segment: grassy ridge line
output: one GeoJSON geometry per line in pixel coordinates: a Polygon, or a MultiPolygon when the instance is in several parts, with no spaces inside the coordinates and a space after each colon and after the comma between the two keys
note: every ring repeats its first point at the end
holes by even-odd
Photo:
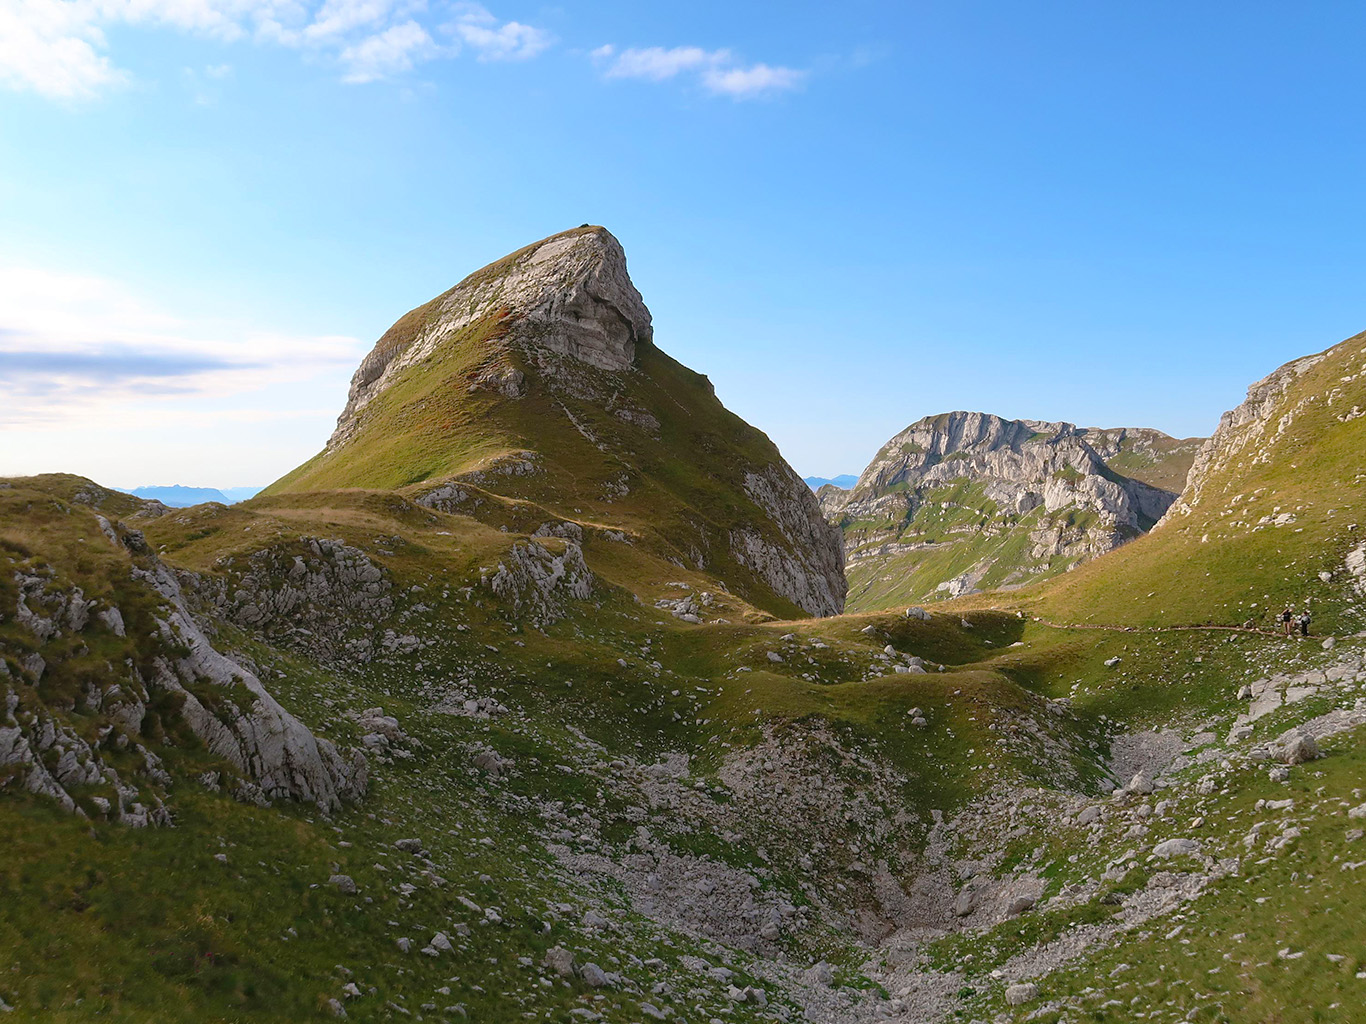
{"type": "Polygon", "coordinates": [[[1189,624],[1236,625],[1252,619],[1262,626],[1287,603],[1312,606],[1317,633],[1347,635],[1366,628],[1366,610],[1343,566],[1347,552],[1366,538],[1366,462],[1366,417],[1351,416],[1350,410],[1366,405],[1366,362],[1363,358],[1364,333],[1329,349],[1322,361],[1294,381],[1267,418],[1265,432],[1236,460],[1204,482],[1201,501],[1189,516],[1174,516],[1150,533],[1046,583],[1009,593],[959,599],[957,606],[1020,609],[1055,622],[1156,626],[1189,624]],[[1291,520],[1275,526],[1276,517],[1288,514],[1291,520]]]}

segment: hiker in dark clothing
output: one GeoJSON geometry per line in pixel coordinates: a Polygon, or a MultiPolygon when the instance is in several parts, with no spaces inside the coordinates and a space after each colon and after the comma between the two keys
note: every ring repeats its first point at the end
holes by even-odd
{"type": "Polygon", "coordinates": [[[1309,628],[1311,620],[1311,614],[1307,606],[1304,611],[1298,616],[1298,623],[1301,636],[1307,637],[1309,634],[1309,628]]]}
{"type": "Polygon", "coordinates": [[[1292,635],[1294,620],[1294,611],[1292,606],[1287,605],[1280,614],[1279,619],[1284,629],[1285,635],[1288,637],[1292,635]]]}

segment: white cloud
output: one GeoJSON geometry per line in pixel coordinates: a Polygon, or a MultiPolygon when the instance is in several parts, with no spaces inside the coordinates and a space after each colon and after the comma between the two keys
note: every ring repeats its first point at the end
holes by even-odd
{"type": "MultiPolygon", "coordinates": [[[[606,68],[603,75],[608,78],[633,78],[660,81],[671,78],[684,71],[711,66],[729,59],[729,52],[724,50],[709,52],[697,47],[677,47],[670,49],[659,47],[628,49],[620,53],[606,68]]],[[[614,52],[612,46],[604,46],[592,53],[600,59],[610,58],[614,52]]]]}
{"type": "Polygon", "coordinates": [[[738,67],[727,68],[719,67],[710,67],[703,73],[702,82],[707,89],[715,93],[728,95],[739,100],[793,89],[800,85],[805,76],[803,71],[759,63],[746,68],[738,67]]]}
{"type": "Polygon", "coordinates": [[[437,50],[435,43],[424,29],[413,20],[389,28],[343,50],[339,59],[349,68],[343,80],[350,83],[363,83],[375,81],[393,74],[411,70],[415,62],[432,56],[437,50]]]}
{"type": "Polygon", "coordinates": [[[52,0],[14,0],[0,5],[0,83],[17,90],[31,91],[57,99],[79,99],[88,97],[123,80],[124,74],[96,49],[104,47],[104,36],[87,12],[74,4],[52,0]]]}
{"type": "Polygon", "coordinates": [[[117,66],[110,54],[106,29],[119,26],[160,26],[225,42],[252,41],[308,50],[331,56],[343,64],[346,82],[366,82],[411,69],[420,60],[456,55],[462,42],[481,60],[522,60],[538,55],[554,42],[544,30],[515,21],[501,22],[480,4],[455,4],[455,20],[445,27],[460,43],[438,47],[419,17],[427,8],[427,0],[0,0],[0,87],[63,100],[86,100],[129,80],[130,74],[117,66]]]}
{"type": "Polygon", "coordinates": [[[709,92],[738,99],[748,99],[790,90],[798,87],[806,77],[806,71],[760,63],[746,66],[737,62],[732,52],[726,49],[707,50],[697,47],[682,46],[667,49],[662,47],[630,48],[618,52],[612,45],[608,44],[591,51],[590,56],[603,70],[603,77],[609,79],[632,79],[658,82],[672,79],[684,73],[695,74],[699,83],[709,92]]]}
{"type": "Polygon", "coordinates": [[[318,40],[337,37],[357,28],[372,26],[386,21],[395,5],[395,0],[326,0],[304,32],[307,39],[318,40]]]}
{"type": "Polygon", "coordinates": [[[359,359],[365,347],[357,339],[340,336],[293,336],[249,326],[189,321],[144,302],[120,283],[102,277],[56,272],[33,267],[0,266],[0,429],[69,428],[143,415],[153,408],[172,420],[210,400],[244,400],[265,387],[307,381],[321,376],[344,377],[359,359]]]}
{"type": "Polygon", "coordinates": [[[538,55],[552,45],[553,38],[543,30],[515,21],[499,24],[497,19],[485,8],[478,3],[461,3],[456,5],[456,19],[443,27],[477,52],[479,61],[524,60],[538,55]]]}

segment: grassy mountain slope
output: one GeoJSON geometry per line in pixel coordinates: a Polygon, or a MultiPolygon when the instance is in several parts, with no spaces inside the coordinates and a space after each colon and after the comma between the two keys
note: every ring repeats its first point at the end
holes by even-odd
{"type": "MultiPolygon", "coordinates": [[[[588,598],[564,601],[564,617],[538,630],[480,578],[480,569],[521,538],[393,496],[355,491],[300,505],[206,506],[133,522],[193,586],[220,647],[254,667],[279,699],[321,735],[358,744],[362,709],[380,707],[400,725],[401,739],[372,749],[370,795],[328,815],[302,803],[256,808],[199,782],[206,755],[190,736],[148,737],[171,778],[157,788],[176,825],[142,830],[68,815],[46,799],[0,787],[1,879],[13,898],[0,903],[0,949],[14,969],[0,980],[0,996],[23,1020],[327,1020],[334,998],[357,1020],[561,1019],[576,1007],[626,1022],[667,1007],[675,1016],[767,1021],[811,1011],[820,1020],[869,1020],[899,1004],[913,1020],[1034,1013],[1005,1006],[1002,993],[1022,952],[1140,921],[1039,979],[1044,996],[1102,1010],[1088,990],[1120,961],[1141,965],[1124,992],[1186,1001],[1209,990],[1182,958],[1165,977],[1161,950],[1140,961],[1138,951],[1182,921],[1144,917],[1173,870],[1182,879],[1198,864],[1144,864],[1146,849],[1194,827],[1211,852],[1237,853],[1247,827],[1270,816],[1251,804],[1326,785],[1296,813],[1303,830],[1331,830],[1360,774],[1353,733],[1333,741],[1317,782],[1309,765],[1284,784],[1269,782],[1239,755],[1213,794],[1196,790],[1219,757],[1176,768],[1160,812],[1140,797],[1103,801],[1099,825],[1076,824],[1107,774],[1099,759],[1133,729],[1175,729],[1190,750],[1220,749],[1238,682],[1272,671],[1311,672],[1331,658],[1315,644],[1218,633],[1157,634],[1055,629],[1013,614],[853,615],[791,623],[687,625],[613,587],[604,573],[588,598]],[[325,594],[267,620],[240,626],[238,592],[260,607],[312,536],[344,539],[381,567],[395,604],[378,619],[352,616],[325,594]],[[989,906],[958,919],[944,900],[969,889],[1039,892],[1040,910],[1001,918],[989,906]],[[622,977],[603,988],[544,965],[554,945],[622,977]],[[744,908],[746,898],[777,915],[776,936],[759,938],[744,908]],[[1097,881],[1126,845],[1140,850],[1134,870],[1097,881]],[[818,959],[833,964],[833,988],[803,976],[818,959]],[[733,999],[732,985],[763,990],[766,1005],[733,999]],[[440,930],[453,949],[419,953],[440,930]],[[737,972],[728,982],[698,968],[699,962],[737,972]],[[327,881],[340,873],[358,886],[354,895],[327,881]],[[931,672],[895,671],[922,657],[931,672]],[[418,838],[420,857],[394,846],[418,838]]],[[[1234,929],[1315,956],[1344,953],[1342,930],[1297,928],[1290,903],[1239,903],[1246,886],[1273,893],[1296,866],[1322,880],[1313,891],[1348,917],[1364,908],[1340,870],[1295,859],[1317,847],[1293,844],[1175,911],[1217,933],[1189,951],[1220,950],[1234,929]]],[[[86,483],[10,481],[7,528],[77,557],[100,538],[86,483]],[[50,523],[43,538],[21,525],[37,513],[50,523]]],[[[1255,1000],[1224,1002],[1228,1021],[1273,1021],[1287,999],[1342,999],[1343,973],[1261,971],[1255,1000]]],[[[1328,688],[1259,722],[1253,742],[1332,707],[1328,688]]],[[[5,659],[22,636],[11,622],[0,630],[5,659]]],[[[1350,856],[1333,844],[1314,857],[1350,856]]],[[[40,560],[11,546],[4,558],[40,560]]]]}
{"type": "MultiPolygon", "coordinates": [[[[471,323],[443,337],[423,360],[404,369],[357,414],[353,433],[261,492],[266,499],[346,488],[398,491],[417,499],[446,483],[476,490],[483,499],[467,502],[460,511],[502,526],[509,503],[534,507],[542,522],[555,519],[622,532],[668,567],[653,572],[650,583],[662,582],[683,565],[706,574],[760,608],[785,617],[801,612],[794,594],[782,592],[736,552],[736,531],[753,534],[775,550],[794,547],[751,482],[756,474],[776,484],[782,503],[813,502],[767,436],[723,408],[706,377],[682,366],[647,340],[636,341],[632,369],[614,372],[515,339],[524,318],[503,306],[481,311],[471,323]],[[488,380],[517,382],[508,388],[484,386],[488,380]]],[[[474,282],[495,280],[537,246],[530,246],[478,272],[453,290],[402,317],[379,342],[375,352],[407,349],[440,332],[451,300],[474,282]]],[[[603,231],[578,229],[547,242],[603,231]]]]}
{"type": "MultiPolygon", "coordinates": [[[[1090,726],[1054,721],[1037,697],[985,662],[1022,627],[1013,617],[983,617],[972,631],[951,620],[881,622],[870,637],[859,619],[810,620],[804,624],[690,627],[603,583],[541,631],[479,580],[482,564],[515,537],[398,499],[359,494],[351,506],[198,508],[137,521],[153,549],[183,568],[222,647],[256,668],[279,699],[322,735],[357,744],[361,710],[378,705],[400,722],[404,739],[372,750],[371,791],[363,804],[324,815],[304,804],[254,808],[198,781],[211,762],[192,736],[147,734],[170,778],[152,782],[176,826],[141,830],[69,816],[44,799],[5,788],[0,806],[5,890],[24,894],[0,908],[0,947],[15,970],[0,982],[0,999],[42,1019],[275,1020],[327,1016],[334,997],[357,1019],[387,1019],[398,1006],[439,1019],[502,1019],[525,1010],[553,1018],[574,1006],[595,1006],[591,983],[539,984],[545,950],[558,943],[632,980],[612,987],[613,1017],[634,1015],[639,1002],[727,1008],[726,987],[684,965],[684,953],[727,964],[783,1000],[772,957],[781,948],[805,964],[825,956],[855,979],[860,961],[843,922],[880,903],[872,878],[828,870],[863,859],[908,876],[933,810],[951,810],[982,791],[984,777],[956,754],[964,742],[987,750],[994,729],[1028,722],[1032,738],[1066,752],[1090,726]],[[624,858],[641,823],[659,843],[660,869],[756,879],[762,901],[810,908],[755,949],[727,945],[629,908],[608,876],[576,879],[565,865],[576,857],[624,858]],[[396,603],[377,623],[315,594],[314,604],[245,628],[234,617],[239,590],[262,608],[263,550],[287,568],[312,537],[340,537],[382,566],[396,603]],[[810,821],[778,813],[739,771],[748,750],[771,750],[775,735],[805,743],[819,756],[831,814],[810,821]],[[685,801],[675,813],[652,810],[651,765],[683,756],[687,766],[668,801],[685,801]],[[944,674],[896,674],[891,668],[912,652],[948,664],[944,674]],[[416,952],[441,930],[457,948],[434,958],[416,952]],[[906,727],[912,705],[934,718],[934,730],[906,727]],[[829,848],[819,871],[801,864],[816,843],[829,848]],[[416,835],[427,853],[416,859],[393,844],[416,835]],[[611,928],[583,924],[585,909],[610,916],[611,928]],[[355,880],[354,896],[327,882],[337,873],[355,880]],[[384,634],[401,642],[363,649],[357,645],[384,634]],[[465,710],[474,699],[492,701],[494,712],[465,710]],[[496,908],[497,923],[461,901],[496,908]],[[677,993],[648,993],[661,978],[677,993]]],[[[52,509],[41,551],[80,550],[103,542],[91,508],[63,497],[95,490],[64,479],[55,493],[34,480],[12,480],[4,493],[18,506],[52,509]]],[[[1025,746],[992,755],[996,777],[1084,785],[1101,771],[1085,750],[1041,760],[1025,746]]],[[[15,675],[25,634],[13,623],[0,632],[0,651],[15,675]]],[[[21,550],[16,536],[4,557],[34,568],[47,556],[21,550]]],[[[61,696],[43,691],[33,709],[57,714],[61,696]]],[[[27,516],[11,511],[6,526],[30,536],[27,516]]],[[[740,1006],[736,1019],[760,1019],[759,1006],[740,1006]]]]}
{"type": "Polygon", "coordinates": [[[1158,530],[1021,600],[1038,614],[1057,620],[1142,625],[1254,622],[1269,626],[1268,612],[1309,601],[1322,631],[1340,633],[1366,628],[1363,596],[1345,558],[1362,543],[1366,520],[1366,419],[1358,411],[1366,405],[1366,335],[1358,335],[1311,359],[1289,364],[1253,389],[1260,413],[1248,422],[1230,423],[1212,441],[1207,466],[1197,466],[1186,492],[1158,530]]]}
{"type": "MultiPolygon", "coordinates": [[[[1210,1020],[1247,1024],[1352,1019],[1366,967],[1357,939],[1366,899],[1355,880],[1366,830],[1366,659],[1355,574],[1366,338],[1262,381],[1198,459],[1183,501],[1154,533],[1041,587],[965,597],[918,616],[872,612],[774,622],[775,595],[747,582],[702,542],[757,513],[741,467],[768,443],[726,420],[700,380],[645,344],[628,376],[488,337],[491,348],[433,348],[425,375],[405,371],[366,403],[351,438],[250,503],[169,511],[68,475],[0,481],[0,964],[0,1013],[8,1020],[60,1021],[545,1020],[766,1022],[1210,1020]],[[320,739],[368,752],[367,794],[330,805],[261,796],[228,784],[237,770],[182,723],[184,708],[155,663],[184,657],[190,634],[161,629],[173,580],[202,634],[320,739]],[[1152,622],[1199,623],[1209,599],[1295,585],[1315,598],[1317,637],[1286,639],[1242,630],[1133,628],[1152,622]],[[162,816],[136,829],[100,809],[112,790],[64,761],[76,738],[97,748],[162,816]],[[28,788],[34,762],[12,758],[18,736],[68,789],[74,810],[28,788]],[[74,592],[123,609],[124,637],[102,619],[72,614],[74,592]],[[146,688],[148,714],[134,721],[116,713],[134,667],[146,688]],[[1324,757],[1283,765],[1289,729],[1316,738],[1324,757]],[[449,383],[488,378],[490,354],[522,397],[449,383]],[[1171,619],[1153,615],[1139,596],[1161,585],[1171,619]]],[[[193,682],[195,697],[229,719],[246,699],[231,677],[193,682]]],[[[982,497],[962,489],[939,527],[971,529],[982,497]]]]}

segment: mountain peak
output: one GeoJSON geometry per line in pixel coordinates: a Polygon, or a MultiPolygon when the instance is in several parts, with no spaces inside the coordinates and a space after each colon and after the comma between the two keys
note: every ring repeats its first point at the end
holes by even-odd
{"type": "Polygon", "coordinates": [[[419,506],[478,520],[504,534],[533,535],[542,527],[585,538],[592,558],[597,535],[611,533],[609,545],[628,544],[647,562],[628,575],[629,588],[682,584],[685,572],[705,574],[698,592],[735,594],[766,615],[834,614],[842,610],[846,589],[840,538],[824,519],[816,499],[766,436],[724,408],[707,379],[680,365],[654,344],[650,315],[628,275],[622,246],[602,227],[587,226],[549,237],[490,264],[392,325],[357,370],[346,408],[326,449],[267,489],[267,499],[291,492],[359,488],[403,492],[419,506]]]}
{"type": "MultiPolygon", "coordinates": [[[[405,369],[430,357],[440,346],[465,334],[474,325],[487,324],[483,333],[491,358],[510,344],[571,357],[605,371],[626,371],[635,364],[637,345],[653,341],[651,315],[630,279],[622,245],[605,227],[587,225],[550,236],[516,251],[472,273],[442,295],[402,316],[380,339],[353,375],[348,400],[328,447],[335,448],[354,435],[359,413],[405,369]]],[[[495,376],[499,386],[516,386],[515,375],[495,376]]]]}
{"type": "Polygon", "coordinates": [[[875,608],[891,603],[960,595],[980,588],[1013,587],[1061,572],[1145,532],[1165,513],[1177,494],[1159,484],[1184,477],[1194,453],[1194,441],[1181,442],[1147,428],[1080,428],[1069,422],[1010,419],[982,412],[955,411],[923,417],[886,442],[850,491],[822,490],[819,495],[824,513],[844,532],[854,608],[875,608]]]}

